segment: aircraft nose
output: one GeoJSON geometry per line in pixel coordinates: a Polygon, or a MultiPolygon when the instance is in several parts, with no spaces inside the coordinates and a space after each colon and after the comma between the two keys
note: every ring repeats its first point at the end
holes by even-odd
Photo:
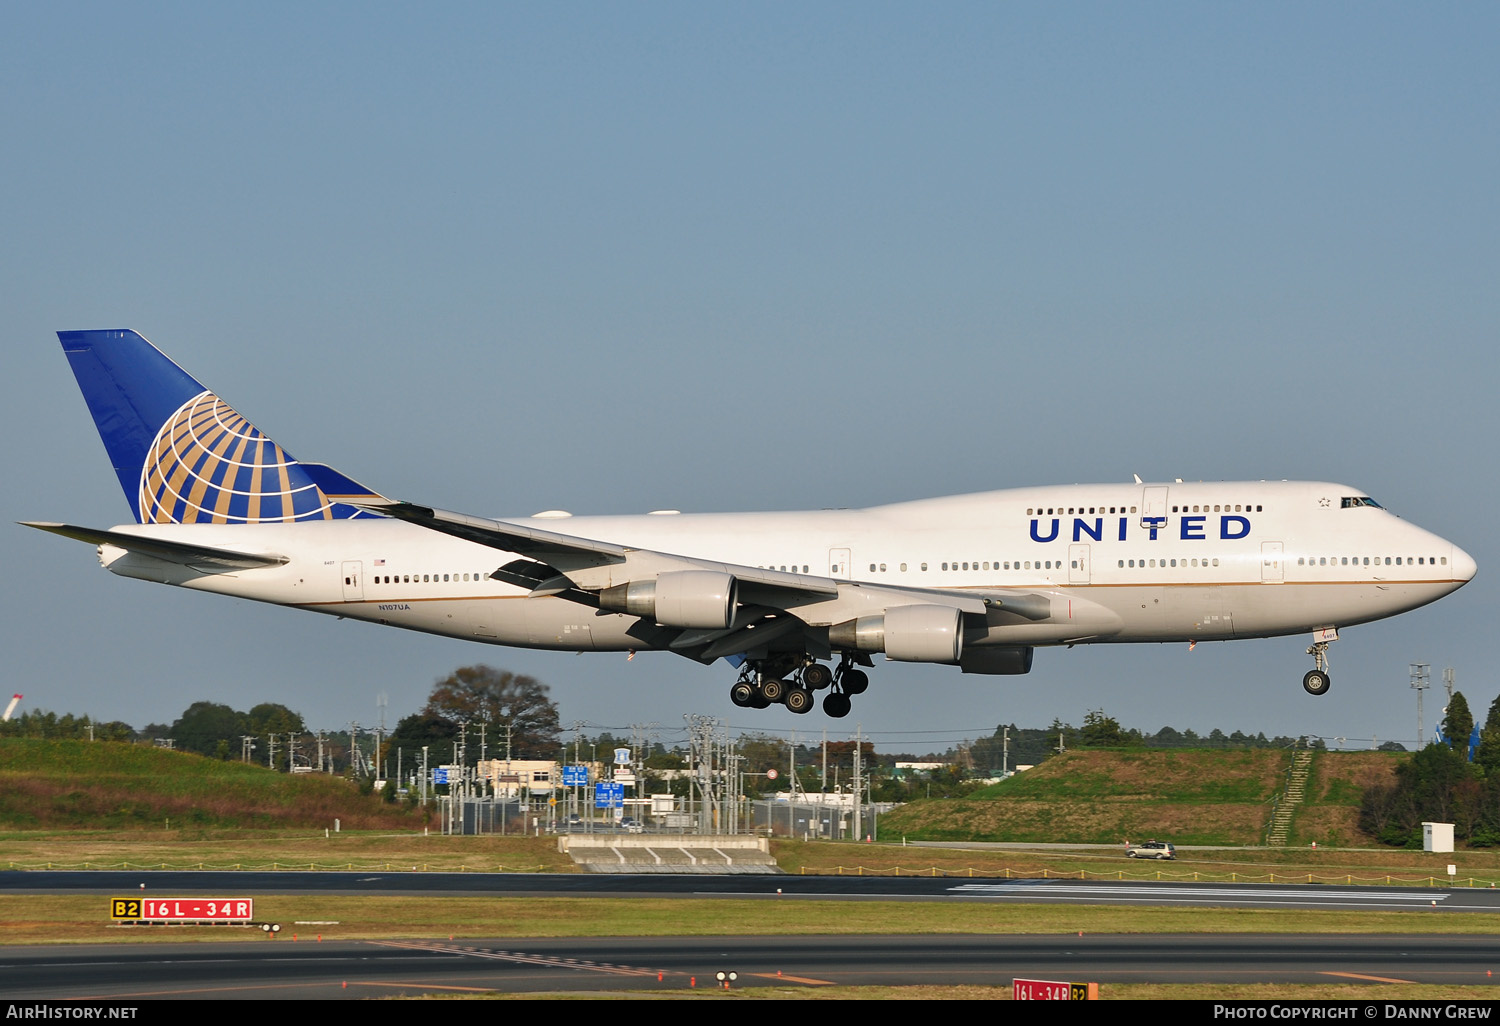
{"type": "Polygon", "coordinates": [[[1450,564],[1454,580],[1464,584],[1473,579],[1477,571],[1477,565],[1474,559],[1466,552],[1455,545],[1452,549],[1450,564]]]}

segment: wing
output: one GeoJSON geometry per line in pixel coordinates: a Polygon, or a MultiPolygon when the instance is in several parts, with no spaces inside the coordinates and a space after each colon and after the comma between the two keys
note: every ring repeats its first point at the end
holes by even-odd
{"type": "Polygon", "coordinates": [[[589,591],[642,579],[649,575],[677,569],[733,572],[739,582],[752,590],[741,597],[772,597],[779,601],[805,596],[825,598],[837,596],[839,582],[829,579],[693,558],[558,533],[407,503],[395,503],[387,505],[366,504],[361,507],[470,541],[530,557],[536,574],[552,571],[542,582],[552,586],[532,590],[538,594],[557,594],[559,586],[589,591]],[[551,579],[560,576],[567,578],[567,584],[553,584],[551,579]]]}
{"type": "Polygon", "coordinates": [[[633,632],[647,646],[668,649],[705,662],[779,644],[803,647],[815,655],[829,655],[829,629],[898,607],[932,606],[969,619],[974,625],[1045,620],[1052,616],[1053,595],[992,589],[980,592],[902,587],[790,573],[675,554],[575,536],[408,503],[368,504],[361,507],[459,538],[523,556],[500,567],[493,577],[528,589],[533,596],[555,596],[596,607],[602,612],[626,612],[643,618],[633,632]]]}

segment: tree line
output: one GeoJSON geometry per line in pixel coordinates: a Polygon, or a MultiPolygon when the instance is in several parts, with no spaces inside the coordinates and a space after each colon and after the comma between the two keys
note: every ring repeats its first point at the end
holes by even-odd
{"type": "Polygon", "coordinates": [[[1386,844],[1421,848],[1423,822],[1453,823],[1455,839],[1480,847],[1500,846],[1500,696],[1491,704],[1485,722],[1478,730],[1464,694],[1454,691],[1440,727],[1440,740],[1433,742],[1396,767],[1393,781],[1367,787],[1362,797],[1360,827],[1386,844]]]}
{"type": "MultiPolygon", "coordinates": [[[[244,712],[224,703],[201,701],[192,703],[173,723],[150,723],[138,730],[121,721],[102,723],[87,717],[30,709],[0,724],[0,736],[168,744],[173,748],[223,760],[240,759],[285,770],[297,767],[311,768],[322,739],[324,757],[346,766],[355,744],[368,756],[373,745],[365,741],[374,730],[366,727],[356,739],[348,729],[312,733],[301,714],[280,703],[261,703],[244,712]]],[[[381,745],[381,757],[419,758],[422,746],[430,747],[433,765],[451,761],[453,742],[473,729],[469,763],[477,760],[481,751],[480,736],[487,734],[489,755],[510,753],[514,758],[553,758],[559,753],[558,711],[545,685],[531,677],[482,665],[462,667],[435,683],[423,709],[400,720],[381,745]]]]}
{"type": "MultiPolygon", "coordinates": [[[[1118,720],[1101,710],[1089,710],[1080,728],[1056,719],[1046,728],[1022,728],[1015,724],[997,726],[993,735],[977,740],[965,751],[950,751],[947,756],[974,772],[996,775],[1007,765],[1012,770],[1019,765],[1036,765],[1066,750],[1081,748],[1207,748],[1213,749],[1288,748],[1296,746],[1302,738],[1286,736],[1267,737],[1263,732],[1250,734],[1237,730],[1227,734],[1217,727],[1202,736],[1190,728],[1181,730],[1166,725],[1153,733],[1146,733],[1136,728],[1123,728],[1118,720]],[[1009,736],[1006,760],[1006,732],[1009,736]]],[[[1388,742],[1382,749],[1406,750],[1397,743],[1388,742]]],[[[1310,748],[1325,747],[1320,739],[1312,739],[1310,748]]]]}

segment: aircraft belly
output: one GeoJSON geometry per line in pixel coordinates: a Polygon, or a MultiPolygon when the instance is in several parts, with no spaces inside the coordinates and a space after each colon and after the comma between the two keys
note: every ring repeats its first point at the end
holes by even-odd
{"type": "Polygon", "coordinates": [[[1219,586],[1209,585],[1167,589],[1166,594],[1166,614],[1174,629],[1189,637],[1204,640],[1225,640],[1233,637],[1235,629],[1232,605],[1226,593],[1230,590],[1219,586]]]}
{"type": "Polygon", "coordinates": [[[593,650],[592,621],[596,618],[593,607],[554,597],[535,597],[519,600],[527,634],[527,644],[534,647],[563,649],[572,651],[593,650]]]}
{"type": "Polygon", "coordinates": [[[1242,635],[1261,636],[1304,632],[1322,626],[1343,626],[1372,621],[1412,609],[1441,597],[1446,591],[1439,587],[1414,583],[1384,582],[1252,585],[1233,589],[1234,621],[1237,632],[1242,635]]]}

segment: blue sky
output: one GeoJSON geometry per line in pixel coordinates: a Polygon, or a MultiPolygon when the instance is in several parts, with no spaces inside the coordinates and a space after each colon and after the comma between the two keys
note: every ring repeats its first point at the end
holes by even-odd
{"type": "MultiPolygon", "coordinates": [[[[1477,581],[1434,607],[1347,631],[1332,651],[1333,691],[1318,701],[1301,693],[1304,639],[1042,651],[1030,677],[985,679],[931,667],[883,665],[851,718],[888,748],[920,748],[1101,708],[1128,725],[1410,739],[1416,729],[1407,663],[1450,666],[1478,714],[1496,697],[1494,470],[1500,151],[1499,10],[1485,4],[651,5],[16,5],[0,38],[0,320],[7,335],[0,422],[15,449],[4,515],[106,526],[129,517],[53,333],[62,328],[135,327],[300,458],[322,460],[388,493],[478,514],[824,508],[1034,484],[1149,479],[1319,479],[1345,482],[1467,549],[1481,565],[1477,581]]],[[[192,700],[287,702],[320,727],[372,722],[383,691],[393,719],[419,706],[434,679],[475,660],[531,673],[551,685],[565,718],[605,727],[659,721],[670,741],[685,712],[713,713],[742,728],[811,729],[832,721],[730,707],[730,673],[667,656],[572,656],[479,647],[153,587],[104,574],[86,547],[13,527],[0,532],[11,588],[3,636],[9,685],[40,707],[132,721],[171,720],[192,700]]]]}

